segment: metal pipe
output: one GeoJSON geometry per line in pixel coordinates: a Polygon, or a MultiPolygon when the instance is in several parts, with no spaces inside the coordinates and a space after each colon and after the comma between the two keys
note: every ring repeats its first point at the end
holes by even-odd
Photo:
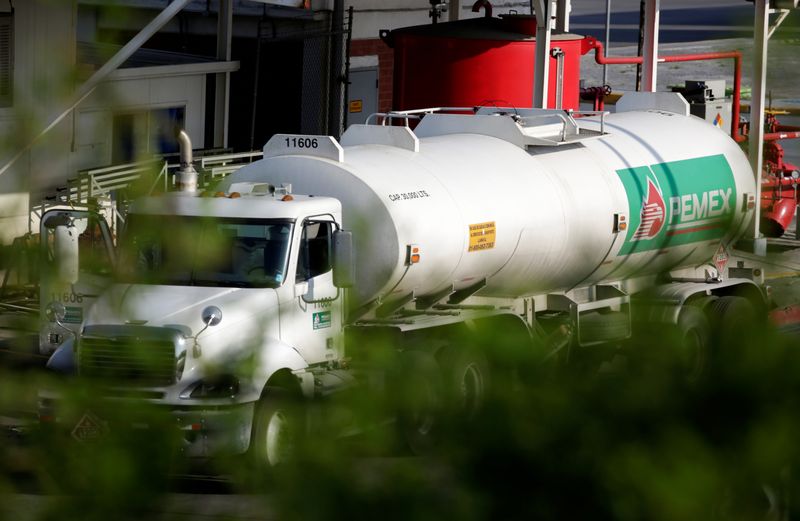
{"type": "Polygon", "coordinates": [[[563,88],[564,66],[564,58],[565,54],[562,48],[553,48],[551,51],[551,56],[556,59],[556,81],[555,104],[555,109],[563,109],[563,88]]]}
{"type": "MultiPolygon", "coordinates": [[[[215,99],[214,146],[224,148],[228,146],[228,134],[230,114],[230,72],[216,74],[215,99]]],[[[233,9],[233,0],[219,0],[217,27],[217,52],[216,56],[218,60],[227,62],[231,60],[232,54],[233,9]]]]}
{"type": "Polygon", "coordinates": [[[56,117],[38,134],[0,169],[0,175],[4,174],[16,161],[47,133],[55,127],[92,93],[97,86],[110,74],[119,67],[192,0],[175,0],[170,4],[113,56],[84,83],[76,91],[68,107],[56,117]]]}
{"type": "Polygon", "coordinates": [[[177,139],[180,149],[180,169],[177,175],[176,185],[179,190],[185,192],[196,192],[198,181],[198,174],[192,164],[193,159],[191,139],[186,131],[182,129],[178,134],[177,139]]]}
{"type": "MultiPolygon", "coordinates": [[[[610,50],[610,35],[611,13],[611,0],[606,0],[606,14],[605,37],[605,48],[610,50]]],[[[602,84],[605,85],[608,83],[608,65],[603,65],[603,77],[602,84]]]]}
{"type": "Polygon", "coordinates": [[[784,139],[800,139],[800,130],[793,131],[782,131],[771,133],[766,133],[763,137],[763,141],[774,141],[784,139]]]}
{"type": "Polygon", "coordinates": [[[550,0],[536,0],[536,22],[537,24],[535,53],[534,76],[533,81],[534,87],[532,108],[547,108],[549,97],[549,80],[550,76],[549,71],[551,39],[551,31],[550,26],[552,13],[550,0]]]}
{"type": "Polygon", "coordinates": [[[461,0],[448,0],[449,17],[449,21],[456,21],[461,18],[460,14],[461,8],[461,0]]]}
{"type": "MultiPolygon", "coordinates": [[[[754,38],[752,91],[750,112],[749,153],[750,162],[756,179],[756,201],[761,202],[761,185],[760,180],[763,169],[763,156],[764,148],[763,143],[765,126],[764,115],[766,83],[767,57],[770,1],[765,0],[756,0],[754,4],[754,38]]],[[[752,223],[751,236],[754,240],[754,250],[765,255],[765,245],[761,244],[760,219],[760,212],[755,212],[752,223]]]]}
{"type": "Polygon", "coordinates": [[[763,189],[769,191],[775,191],[771,189],[778,187],[794,187],[798,185],[798,181],[791,177],[781,177],[779,178],[771,178],[769,184],[764,185],[763,189]]]}
{"type": "Polygon", "coordinates": [[[646,0],[644,34],[644,42],[642,55],[644,59],[642,77],[642,83],[641,90],[655,93],[657,84],[657,72],[659,36],[660,0],[646,0]]]}
{"type": "Polygon", "coordinates": [[[347,24],[345,48],[344,81],[344,87],[343,98],[344,102],[342,127],[346,130],[348,127],[349,121],[349,108],[350,78],[351,56],[352,33],[354,8],[352,5],[347,8],[347,24]]]}
{"type": "Polygon", "coordinates": [[[482,7],[485,10],[484,15],[487,19],[492,17],[492,6],[489,0],[477,0],[472,7],[472,12],[478,13],[482,7]]]}
{"type": "Polygon", "coordinates": [[[571,0],[557,0],[556,5],[556,31],[563,33],[568,33],[570,29],[571,0]]]}
{"type": "MultiPolygon", "coordinates": [[[[658,62],[670,63],[675,62],[703,61],[721,59],[733,59],[735,63],[732,108],[731,137],[739,143],[746,139],[739,134],[739,124],[741,97],[742,55],[740,51],[728,51],[726,52],[719,52],[664,56],[658,58],[658,62]]],[[[642,56],[622,57],[606,57],[604,51],[603,44],[591,37],[586,37],[588,50],[595,49],[595,62],[601,65],[640,64],[644,61],[642,56]]]]}

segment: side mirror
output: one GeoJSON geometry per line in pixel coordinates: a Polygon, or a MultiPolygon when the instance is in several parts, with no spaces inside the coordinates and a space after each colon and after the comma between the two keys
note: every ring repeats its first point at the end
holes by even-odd
{"type": "Polygon", "coordinates": [[[212,327],[218,325],[222,320],[222,311],[218,307],[214,306],[208,306],[202,310],[201,314],[201,318],[206,327],[212,327]]]}
{"type": "Polygon", "coordinates": [[[336,288],[348,288],[353,286],[355,282],[355,265],[352,232],[346,231],[338,230],[333,233],[333,267],[333,283],[336,288]]]}

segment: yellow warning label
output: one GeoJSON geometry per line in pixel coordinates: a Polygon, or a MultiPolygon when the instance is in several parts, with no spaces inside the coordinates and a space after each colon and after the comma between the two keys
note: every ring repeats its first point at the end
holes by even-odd
{"type": "Polygon", "coordinates": [[[352,113],[358,113],[362,112],[363,108],[363,104],[362,100],[353,100],[349,102],[349,112],[352,113]]]}
{"type": "Polygon", "coordinates": [[[469,232],[470,234],[468,251],[471,252],[491,249],[495,247],[496,233],[495,221],[487,222],[469,225],[469,232]]]}

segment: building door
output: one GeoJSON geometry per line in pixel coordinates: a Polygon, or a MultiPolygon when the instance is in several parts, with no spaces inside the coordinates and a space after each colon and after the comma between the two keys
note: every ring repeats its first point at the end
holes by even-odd
{"type": "Polygon", "coordinates": [[[361,69],[351,70],[349,74],[349,79],[350,83],[348,92],[347,117],[347,125],[366,123],[368,116],[377,112],[378,102],[378,72],[377,68],[369,68],[367,69],[361,69]]]}

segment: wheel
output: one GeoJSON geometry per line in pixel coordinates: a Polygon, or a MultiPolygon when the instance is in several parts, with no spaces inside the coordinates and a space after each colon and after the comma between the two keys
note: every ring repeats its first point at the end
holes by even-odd
{"type": "Polygon", "coordinates": [[[489,365],[484,355],[477,349],[473,347],[457,346],[449,346],[445,351],[440,360],[444,381],[447,404],[452,411],[467,418],[473,418],[484,405],[491,385],[491,377],[489,365]]]}
{"type": "Polygon", "coordinates": [[[721,348],[741,347],[757,325],[756,310],[750,301],[743,297],[735,296],[722,296],[708,305],[707,312],[711,322],[711,333],[715,344],[721,348]]]}
{"type": "Polygon", "coordinates": [[[685,305],[680,311],[677,323],[678,341],[678,352],[679,360],[688,380],[693,381],[698,379],[707,370],[711,356],[710,331],[708,321],[700,308],[690,305],[685,305]]]}
{"type": "Polygon", "coordinates": [[[299,441],[303,431],[302,417],[295,402],[289,393],[281,389],[268,390],[256,406],[251,446],[257,469],[268,470],[288,463],[294,460],[297,455],[299,441]]]}
{"type": "Polygon", "coordinates": [[[416,454],[425,454],[437,444],[440,427],[443,404],[443,384],[439,367],[433,356],[425,352],[411,350],[400,353],[394,388],[397,404],[397,421],[401,436],[410,450],[416,454]]]}

